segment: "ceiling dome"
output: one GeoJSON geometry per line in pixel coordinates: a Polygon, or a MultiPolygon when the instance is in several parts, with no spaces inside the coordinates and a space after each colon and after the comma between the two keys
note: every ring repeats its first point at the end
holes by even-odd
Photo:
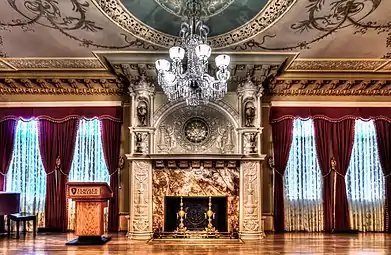
{"type": "MultiPolygon", "coordinates": [[[[220,35],[236,29],[254,18],[267,4],[268,0],[249,0],[245,1],[241,0],[205,0],[200,1],[201,7],[201,18],[205,20],[210,29],[210,36],[220,35]]],[[[185,0],[123,0],[124,7],[134,16],[148,26],[159,31],[174,36],[178,35],[181,24],[186,17],[186,9],[185,0]]]]}
{"type": "MultiPolygon", "coordinates": [[[[210,28],[210,43],[213,48],[222,48],[234,45],[258,34],[266,29],[283,15],[296,0],[199,0],[201,7],[201,17],[210,28]]],[[[154,44],[165,47],[170,47],[179,40],[178,35],[181,23],[186,19],[186,2],[189,0],[113,0],[109,1],[103,0],[94,0],[101,9],[108,16],[118,25],[139,38],[154,44]]]]}

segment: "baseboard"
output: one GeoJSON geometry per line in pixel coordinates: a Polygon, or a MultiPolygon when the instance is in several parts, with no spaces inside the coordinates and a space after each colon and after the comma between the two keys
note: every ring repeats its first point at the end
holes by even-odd
{"type": "Polygon", "coordinates": [[[333,234],[359,234],[359,231],[357,230],[329,230],[331,231],[327,231],[326,233],[333,234]]]}
{"type": "Polygon", "coordinates": [[[49,228],[38,228],[37,231],[39,233],[65,233],[65,232],[59,229],[49,228]]]}

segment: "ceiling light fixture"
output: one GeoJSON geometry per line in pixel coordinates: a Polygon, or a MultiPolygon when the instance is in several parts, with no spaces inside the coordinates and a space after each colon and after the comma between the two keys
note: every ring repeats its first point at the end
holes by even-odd
{"type": "Polygon", "coordinates": [[[227,55],[219,55],[214,59],[217,67],[216,74],[216,78],[208,74],[209,68],[208,60],[211,55],[211,48],[208,44],[207,39],[209,29],[200,18],[201,6],[199,0],[192,0],[186,2],[188,21],[181,24],[180,36],[182,39],[181,47],[175,46],[170,48],[169,53],[172,63],[164,59],[160,59],[155,62],[158,75],[158,84],[160,85],[170,101],[186,100],[187,105],[195,106],[222,99],[227,92],[227,82],[230,76],[228,68],[231,58],[227,55]]]}

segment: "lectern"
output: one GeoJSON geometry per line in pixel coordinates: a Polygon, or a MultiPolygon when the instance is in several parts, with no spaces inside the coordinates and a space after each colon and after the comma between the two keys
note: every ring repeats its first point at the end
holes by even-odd
{"type": "Polygon", "coordinates": [[[75,234],[79,237],[67,243],[67,245],[86,245],[103,244],[111,240],[111,237],[103,237],[104,231],[104,208],[108,206],[108,200],[114,196],[112,190],[108,184],[104,182],[69,182],[67,185],[67,197],[75,201],[76,203],[76,225],[75,234]]]}

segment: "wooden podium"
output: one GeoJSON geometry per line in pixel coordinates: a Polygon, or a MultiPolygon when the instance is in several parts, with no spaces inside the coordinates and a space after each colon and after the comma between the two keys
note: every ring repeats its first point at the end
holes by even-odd
{"type": "Polygon", "coordinates": [[[104,208],[108,206],[108,200],[114,196],[112,190],[108,184],[104,182],[69,182],[67,185],[67,197],[75,201],[76,203],[76,225],[75,234],[79,237],[67,243],[67,245],[84,245],[103,244],[111,240],[111,237],[103,237],[104,231],[104,208]]]}

